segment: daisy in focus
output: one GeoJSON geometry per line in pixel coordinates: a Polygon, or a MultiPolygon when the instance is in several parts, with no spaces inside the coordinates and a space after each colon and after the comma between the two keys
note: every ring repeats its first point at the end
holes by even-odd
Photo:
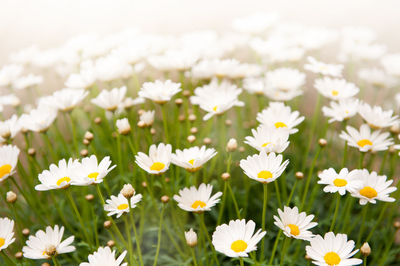
{"type": "Polygon", "coordinates": [[[176,94],[181,91],[181,84],[179,83],[175,83],[170,80],[165,81],[165,82],[158,80],[154,81],[156,82],[147,82],[143,83],[142,87],[139,92],[138,95],[143,98],[149,99],[159,104],[163,104],[169,101],[176,94]]]}
{"type": "Polygon", "coordinates": [[[338,192],[341,196],[345,195],[346,191],[351,193],[357,189],[361,184],[361,180],[359,178],[357,170],[352,170],[354,171],[349,172],[347,168],[342,168],[338,174],[332,167],[328,169],[324,170],[317,176],[321,179],[317,182],[320,184],[326,185],[323,190],[324,192],[328,193],[334,193],[338,192]]]}
{"type": "Polygon", "coordinates": [[[171,162],[172,154],[172,146],[169,144],[165,145],[164,143],[161,143],[157,146],[154,144],[150,146],[149,151],[149,155],[143,154],[145,153],[140,152],[135,156],[135,160],[136,164],[148,173],[158,175],[163,173],[167,171],[171,162]]]}
{"type": "Polygon", "coordinates": [[[118,215],[115,217],[119,218],[122,214],[127,213],[129,213],[129,211],[137,206],[136,204],[141,201],[142,197],[142,195],[141,194],[137,194],[133,196],[130,198],[130,203],[128,200],[124,195],[120,193],[118,196],[111,195],[110,199],[106,199],[106,203],[104,206],[104,210],[109,213],[107,213],[107,216],[118,215]]]}
{"type": "Polygon", "coordinates": [[[265,236],[266,232],[260,229],[254,233],[255,228],[255,224],[251,219],[246,223],[245,219],[239,220],[231,220],[228,224],[224,224],[217,226],[215,231],[212,236],[212,243],[214,246],[215,250],[224,254],[229,257],[248,257],[248,253],[257,250],[257,243],[265,236]]]}
{"type": "Polygon", "coordinates": [[[172,159],[172,163],[185,169],[190,172],[195,172],[199,170],[203,165],[217,154],[214,148],[206,148],[206,146],[199,147],[195,146],[190,148],[181,150],[177,149],[170,159],[172,159]]]}
{"type": "Polygon", "coordinates": [[[178,202],[178,206],[182,209],[186,211],[193,212],[197,212],[210,211],[212,207],[216,205],[220,200],[222,192],[218,192],[211,196],[213,186],[209,184],[202,183],[197,190],[195,186],[179,190],[179,195],[174,195],[174,200],[178,202]]]}
{"type": "Polygon", "coordinates": [[[287,237],[290,237],[309,241],[314,235],[309,230],[317,225],[317,223],[312,221],[315,215],[308,215],[304,212],[299,213],[298,209],[297,207],[291,208],[284,205],[284,211],[278,209],[279,218],[274,215],[275,225],[280,228],[287,237]]]}
{"type": "Polygon", "coordinates": [[[366,103],[361,103],[363,104],[360,104],[358,112],[362,118],[366,121],[371,128],[376,129],[380,129],[388,127],[390,127],[396,124],[399,120],[397,115],[393,115],[394,111],[392,110],[385,111],[379,106],[375,106],[371,107],[370,105],[366,103]]]}
{"type": "Polygon", "coordinates": [[[30,235],[25,245],[22,250],[24,258],[35,259],[48,259],[59,254],[74,252],[77,249],[71,245],[74,240],[74,236],[69,237],[63,241],[61,241],[64,233],[64,227],[59,228],[59,226],[55,224],[54,229],[51,226],[47,226],[45,231],[40,230],[36,232],[35,236],[30,235]]]}
{"type": "Polygon", "coordinates": [[[265,125],[261,125],[255,129],[251,129],[253,136],[246,136],[244,143],[248,144],[259,151],[264,151],[268,153],[273,152],[278,153],[282,153],[288,146],[290,142],[288,141],[289,137],[289,130],[283,127],[279,128],[269,126],[265,125]]]}
{"type": "Polygon", "coordinates": [[[5,217],[6,218],[0,218],[0,252],[5,249],[15,241],[14,234],[13,229],[14,231],[14,221],[10,219],[5,217]]]}
{"type": "Polygon", "coordinates": [[[107,247],[99,247],[98,250],[88,256],[88,262],[83,262],[78,265],[83,266],[126,266],[129,264],[125,263],[122,263],[126,255],[127,251],[123,251],[119,257],[115,259],[115,255],[116,251],[111,251],[110,247],[106,246],[107,247]]]}
{"type": "Polygon", "coordinates": [[[112,170],[116,167],[116,165],[110,166],[112,162],[111,161],[109,156],[104,157],[99,163],[95,155],[91,155],[90,157],[86,157],[82,159],[80,165],[77,167],[76,172],[78,178],[72,180],[72,185],[81,185],[79,186],[86,185],[97,184],[102,183],[105,176],[112,170]]]}
{"type": "Polygon", "coordinates": [[[124,98],[126,94],[127,89],[125,86],[118,88],[113,88],[111,91],[103,90],[101,92],[97,97],[92,99],[91,102],[96,105],[108,111],[115,111],[123,102],[124,98]]]}
{"type": "Polygon", "coordinates": [[[282,163],[283,159],[282,155],[277,155],[274,153],[267,154],[265,151],[261,151],[260,154],[256,154],[248,157],[240,161],[240,166],[248,177],[262,183],[269,183],[275,181],[283,172],[286,168],[289,163],[289,160],[287,160],[282,163]]]}
{"type": "Polygon", "coordinates": [[[1,146],[0,149],[0,182],[6,180],[9,176],[14,174],[18,162],[18,158],[20,151],[18,147],[16,146],[11,145],[7,145],[5,146],[1,146]]]}

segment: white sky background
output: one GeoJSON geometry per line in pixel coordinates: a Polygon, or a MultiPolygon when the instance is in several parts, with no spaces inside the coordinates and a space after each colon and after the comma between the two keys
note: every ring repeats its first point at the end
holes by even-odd
{"type": "Polygon", "coordinates": [[[378,40],[388,45],[390,51],[400,51],[400,0],[274,0],[196,0],[91,0],[0,0],[0,65],[4,63],[9,53],[34,44],[44,48],[58,45],[70,37],[82,33],[94,32],[102,34],[118,31],[130,27],[138,27],[144,31],[164,33],[178,33],[198,29],[207,29],[211,28],[219,30],[229,29],[231,20],[236,17],[248,15],[260,11],[277,11],[285,21],[294,21],[310,25],[318,25],[336,27],[350,25],[369,26],[378,33],[378,40]]]}

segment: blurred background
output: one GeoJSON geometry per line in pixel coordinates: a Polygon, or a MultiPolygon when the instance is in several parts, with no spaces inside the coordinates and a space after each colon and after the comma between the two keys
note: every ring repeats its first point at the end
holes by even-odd
{"type": "Polygon", "coordinates": [[[159,33],[179,33],[197,29],[214,29],[219,30],[229,29],[233,18],[249,15],[259,11],[280,13],[282,20],[299,22],[308,25],[316,25],[334,27],[338,27],[350,25],[359,26],[368,26],[377,32],[378,42],[386,43],[389,52],[397,51],[400,46],[400,39],[397,35],[400,31],[400,1],[396,0],[338,0],[334,1],[312,0],[295,1],[291,0],[272,1],[268,0],[204,0],[200,1],[190,0],[147,0],[143,1],[125,0],[21,0],[0,0],[0,65],[6,63],[9,53],[34,44],[41,48],[55,47],[61,44],[70,37],[83,33],[96,33],[103,34],[115,32],[131,27],[137,27],[145,31],[159,33]]]}

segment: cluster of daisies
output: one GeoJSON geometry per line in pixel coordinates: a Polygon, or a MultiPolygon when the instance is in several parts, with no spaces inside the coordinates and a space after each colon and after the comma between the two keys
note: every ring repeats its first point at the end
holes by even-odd
{"type": "MultiPolygon", "coordinates": [[[[84,35],[73,38],[60,47],[46,50],[33,46],[10,55],[11,63],[0,68],[0,192],[6,197],[5,213],[12,218],[0,218],[0,253],[6,265],[15,265],[16,259],[51,260],[58,266],[58,259],[83,266],[114,266],[178,263],[178,258],[194,265],[225,265],[229,259],[267,265],[306,263],[297,257],[301,247],[306,259],[317,265],[357,265],[367,261],[375,230],[379,230],[387,212],[391,224],[395,216],[388,204],[397,200],[395,175],[400,135],[400,93],[394,90],[400,83],[400,54],[387,53],[387,46],[377,43],[375,33],[365,28],[349,27],[339,30],[285,23],[275,14],[259,14],[233,20],[233,31],[222,35],[212,31],[203,31],[174,36],[153,35],[131,29],[105,37],[84,35]],[[358,239],[353,242],[350,228],[345,234],[337,227],[339,209],[345,221],[351,216],[360,223],[358,239]],[[340,63],[326,63],[318,53],[339,41],[337,58],[340,63]],[[310,101],[308,87],[313,87],[318,95],[314,111],[309,118],[297,109],[307,114],[310,101]],[[62,80],[62,89],[43,93],[43,89],[51,79],[62,80]],[[45,212],[42,202],[51,202],[57,211],[53,217],[42,217],[45,212]],[[380,214],[375,221],[367,221],[367,214],[379,200],[387,204],[371,211],[380,214]],[[34,216],[36,232],[32,236],[23,217],[34,216]],[[330,148],[335,160],[324,160],[320,150],[330,148]],[[104,245],[104,230],[96,227],[100,220],[112,239],[104,245]],[[20,251],[12,257],[8,247],[18,245],[20,251]],[[335,193],[336,201],[331,203],[330,196],[320,192],[335,193]],[[153,237],[142,237],[146,226],[153,237]],[[255,211],[248,211],[247,206],[255,201],[255,211]],[[393,99],[392,103],[377,105],[388,98],[393,99]],[[364,231],[376,222],[366,238],[364,231]],[[159,255],[173,247],[173,254],[159,255]],[[155,220],[158,225],[157,231],[149,224],[155,220]],[[98,203],[92,194],[81,195],[97,191],[98,203]],[[287,251],[297,248],[294,257],[287,251]],[[332,212],[325,210],[326,199],[332,212]],[[272,249],[264,244],[271,239],[272,249]],[[170,196],[175,202],[167,206],[170,196]],[[353,206],[354,199],[359,200],[359,205],[353,206]],[[360,248],[364,260],[358,258],[360,248]],[[248,147],[251,154],[243,155],[248,147]],[[57,255],[73,253],[70,257],[57,255]],[[64,241],[64,230],[69,236],[64,241]],[[274,257],[280,253],[280,262],[274,257]],[[121,232],[122,222],[126,232],[121,232]],[[275,229],[279,232],[271,238],[275,229]]],[[[374,262],[388,258],[394,237],[390,236],[390,245],[374,257],[374,262]]]]}

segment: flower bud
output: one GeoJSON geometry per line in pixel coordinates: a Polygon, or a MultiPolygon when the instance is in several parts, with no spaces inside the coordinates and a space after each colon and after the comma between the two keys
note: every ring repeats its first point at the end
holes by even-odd
{"type": "Polygon", "coordinates": [[[187,245],[191,247],[195,247],[197,244],[197,236],[196,232],[194,232],[192,228],[189,231],[185,232],[185,237],[187,245]]]}
{"type": "Polygon", "coordinates": [[[181,98],[177,98],[176,100],[175,98],[175,104],[179,106],[183,104],[183,100],[181,98]]]}
{"type": "Polygon", "coordinates": [[[240,146],[238,150],[239,150],[239,152],[243,153],[245,151],[245,147],[241,146],[240,146]]]}
{"type": "Polygon", "coordinates": [[[118,130],[119,134],[124,135],[126,135],[130,133],[131,129],[131,127],[127,118],[122,118],[124,119],[118,119],[116,122],[116,126],[118,130]]]}
{"type": "Polygon", "coordinates": [[[170,198],[166,195],[163,195],[161,198],[162,203],[168,203],[169,199],[170,198]]]}
{"type": "Polygon", "coordinates": [[[156,130],[153,128],[150,129],[150,134],[153,135],[157,134],[156,133],[156,130]]]}
{"type": "Polygon", "coordinates": [[[300,180],[304,178],[304,174],[301,172],[299,171],[295,173],[295,177],[300,180]]]}
{"type": "Polygon", "coordinates": [[[360,251],[363,256],[365,256],[365,257],[370,255],[371,253],[371,249],[368,243],[367,242],[363,242],[365,243],[361,246],[360,251]]]}
{"type": "Polygon", "coordinates": [[[393,224],[393,225],[396,229],[400,229],[400,221],[395,221],[393,224]]]}
{"type": "Polygon", "coordinates": [[[125,184],[120,192],[125,198],[129,199],[134,196],[135,192],[135,191],[131,184],[125,184]]]}
{"type": "Polygon", "coordinates": [[[203,143],[207,145],[210,144],[211,144],[212,141],[211,138],[206,137],[206,138],[203,139],[203,143]]]}
{"type": "Polygon", "coordinates": [[[141,183],[142,187],[146,188],[147,186],[147,182],[144,181],[141,183]]]}
{"type": "Polygon", "coordinates": [[[40,265],[42,266],[51,266],[49,263],[45,262],[40,265]]]}
{"type": "Polygon", "coordinates": [[[145,111],[144,109],[139,109],[137,112],[139,116],[143,114],[145,111]]]}
{"type": "Polygon", "coordinates": [[[230,119],[226,119],[228,120],[225,120],[225,125],[227,126],[231,126],[232,125],[232,121],[230,119]]]}
{"type": "Polygon", "coordinates": [[[189,97],[191,93],[190,92],[189,90],[185,90],[182,92],[183,96],[188,97],[189,97]]]}
{"type": "Polygon", "coordinates": [[[230,178],[230,174],[226,172],[222,174],[221,177],[224,181],[226,181],[230,178]]]}
{"type": "Polygon", "coordinates": [[[196,120],[196,115],[192,114],[191,113],[188,117],[189,121],[192,122],[196,120]]]}
{"type": "Polygon", "coordinates": [[[236,150],[238,146],[236,139],[233,138],[229,139],[229,140],[226,147],[227,152],[232,152],[236,150]]]}
{"type": "Polygon", "coordinates": [[[105,221],[103,225],[104,227],[104,228],[108,229],[112,226],[112,222],[110,220],[106,220],[108,221],[105,221]]]}
{"type": "Polygon", "coordinates": [[[31,157],[35,156],[36,152],[37,151],[33,148],[29,148],[28,151],[28,155],[33,156],[31,157]]]}
{"type": "Polygon", "coordinates": [[[80,155],[84,157],[86,157],[88,154],[88,150],[87,149],[83,149],[80,151],[80,155]]]}
{"type": "Polygon", "coordinates": [[[186,118],[185,115],[179,115],[178,118],[179,121],[181,122],[185,121],[186,118]]]}
{"type": "Polygon", "coordinates": [[[192,134],[196,134],[198,131],[197,127],[192,127],[190,130],[190,131],[192,134]]]}
{"type": "Polygon", "coordinates": [[[107,246],[111,248],[115,246],[115,241],[114,240],[110,240],[107,242],[107,246]]]}
{"type": "Polygon", "coordinates": [[[87,194],[85,197],[86,200],[88,201],[92,201],[94,199],[94,195],[92,194],[87,194]]]}
{"type": "Polygon", "coordinates": [[[91,131],[86,131],[84,137],[84,139],[87,139],[89,141],[93,140],[94,136],[93,133],[89,132],[91,131]]]}
{"type": "Polygon", "coordinates": [[[97,117],[94,119],[94,123],[96,124],[100,124],[102,121],[103,120],[99,117],[97,117]]]}
{"type": "Polygon", "coordinates": [[[83,139],[82,143],[86,146],[88,146],[91,142],[87,139],[83,139]]]}
{"type": "Polygon", "coordinates": [[[193,135],[189,135],[187,138],[187,139],[189,143],[193,143],[196,139],[197,138],[193,135]]]}
{"type": "Polygon", "coordinates": [[[16,253],[14,254],[16,255],[14,255],[16,259],[22,259],[23,255],[24,254],[20,251],[16,253]]]}
{"type": "Polygon", "coordinates": [[[24,236],[28,236],[30,234],[30,230],[28,228],[24,228],[22,231],[22,233],[24,236]]]}
{"type": "Polygon", "coordinates": [[[17,194],[12,191],[8,191],[6,194],[6,200],[8,203],[12,203],[16,202],[17,198],[17,194]]]}
{"type": "Polygon", "coordinates": [[[325,147],[327,144],[327,140],[322,138],[321,137],[318,141],[318,143],[320,146],[321,147],[325,147]]]}

